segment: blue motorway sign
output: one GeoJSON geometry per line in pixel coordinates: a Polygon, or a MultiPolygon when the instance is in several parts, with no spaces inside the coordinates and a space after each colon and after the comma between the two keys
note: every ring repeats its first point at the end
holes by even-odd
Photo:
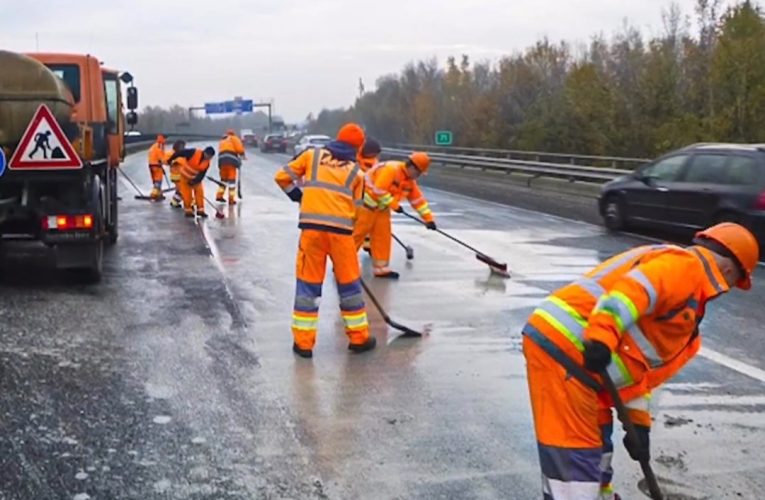
{"type": "Polygon", "coordinates": [[[0,175],[1,177],[4,173],[7,165],[6,158],[4,152],[2,148],[0,148],[0,175]]]}
{"type": "Polygon", "coordinates": [[[204,107],[207,114],[223,113],[227,112],[226,109],[226,102],[218,102],[216,103],[205,103],[204,107]]]}
{"type": "Polygon", "coordinates": [[[237,99],[228,101],[212,103],[205,103],[204,107],[207,114],[227,113],[234,113],[253,112],[253,99],[237,99]]]}

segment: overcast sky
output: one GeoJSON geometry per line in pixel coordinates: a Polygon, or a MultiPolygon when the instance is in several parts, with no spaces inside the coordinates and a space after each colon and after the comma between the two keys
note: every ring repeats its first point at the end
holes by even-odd
{"type": "MultiPolygon", "coordinates": [[[[208,0],[1,0],[3,14],[0,23],[0,48],[34,52],[38,39],[40,51],[90,52],[103,60],[108,66],[132,72],[140,89],[141,105],[194,105],[241,96],[274,101],[275,110],[289,121],[301,120],[309,113],[323,107],[349,106],[357,95],[360,76],[370,90],[378,76],[400,70],[409,61],[436,56],[441,63],[450,55],[468,54],[474,59],[495,59],[536,42],[541,36],[585,43],[593,34],[602,33],[608,36],[620,29],[625,19],[648,33],[661,30],[661,14],[671,0],[229,0],[213,2],[208,0]]],[[[676,0],[685,13],[692,14],[695,0],[676,0]]]]}

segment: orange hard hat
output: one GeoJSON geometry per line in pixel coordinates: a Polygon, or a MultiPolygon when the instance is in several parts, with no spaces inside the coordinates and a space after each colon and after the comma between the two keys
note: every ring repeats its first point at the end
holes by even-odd
{"type": "Polygon", "coordinates": [[[707,242],[712,242],[711,250],[722,255],[733,259],[742,273],[742,277],[736,285],[739,288],[746,290],[751,289],[751,276],[759,260],[759,245],[754,235],[746,228],[738,224],[730,222],[724,222],[708,228],[697,233],[694,242],[704,246],[707,242]],[[719,249],[715,247],[719,245],[719,249]]]}
{"type": "Polygon", "coordinates": [[[156,139],[156,142],[162,144],[163,144],[166,142],[166,138],[164,135],[160,134],[159,134],[156,139]]]}
{"type": "Polygon", "coordinates": [[[426,173],[429,168],[431,162],[430,158],[428,154],[424,152],[412,152],[408,158],[409,162],[415,166],[422,174],[426,173]]]}
{"type": "Polygon", "coordinates": [[[349,144],[357,149],[361,148],[364,144],[365,140],[365,134],[363,129],[356,123],[347,123],[339,129],[336,139],[341,142],[349,144]]]}

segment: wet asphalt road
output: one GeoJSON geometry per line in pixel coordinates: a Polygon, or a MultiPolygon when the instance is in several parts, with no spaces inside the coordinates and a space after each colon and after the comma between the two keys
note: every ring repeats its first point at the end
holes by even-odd
{"type": "MultiPolygon", "coordinates": [[[[544,295],[606,257],[643,241],[627,236],[611,236],[599,227],[432,190],[428,193],[441,227],[511,266],[513,280],[498,279],[461,247],[406,220],[395,220],[395,232],[415,249],[415,260],[407,263],[401,249],[394,248],[394,267],[403,273],[400,282],[373,281],[367,257],[361,258],[368,284],[395,320],[431,333],[421,340],[397,339],[372,308],[369,315],[380,348],[364,355],[348,354],[333,285],[325,285],[318,344],[312,361],[296,359],[291,352],[290,317],[293,292],[297,210],[270,180],[283,156],[254,154],[244,165],[244,203],[225,211],[228,218],[195,224],[167,206],[134,200],[129,185],[122,185],[121,239],[106,257],[106,275],[100,285],[81,285],[58,273],[37,271],[28,257],[5,271],[0,289],[0,420],[0,499],[77,498],[237,499],[254,498],[539,498],[539,479],[519,332],[528,314],[544,295]]],[[[765,287],[758,282],[751,294],[731,294],[710,306],[703,330],[707,350],[657,397],[653,452],[658,473],[693,485],[712,498],[765,498],[765,360],[760,328],[765,287]]],[[[638,467],[617,447],[617,483],[625,498],[637,498],[638,467]]],[[[149,188],[143,154],[129,158],[124,170],[142,187],[149,188]]]]}

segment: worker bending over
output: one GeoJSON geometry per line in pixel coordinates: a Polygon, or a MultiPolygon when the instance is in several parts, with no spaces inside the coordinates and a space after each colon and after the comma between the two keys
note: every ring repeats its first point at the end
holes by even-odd
{"type": "Polygon", "coordinates": [[[174,159],[171,163],[170,159],[174,153],[181,151],[185,148],[186,144],[185,141],[179,140],[173,144],[172,151],[167,153],[166,163],[168,163],[170,172],[169,176],[170,180],[175,186],[175,191],[170,202],[171,207],[176,208],[182,207],[182,198],[179,184],[181,177],[181,169],[186,160],[180,157],[174,159]]]}
{"type": "Polygon", "coordinates": [[[218,155],[218,160],[220,179],[222,183],[218,188],[216,195],[216,201],[221,202],[225,202],[226,187],[228,187],[229,198],[228,199],[229,205],[235,205],[237,197],[237,183],[238,173],[242,163],[242,159],[246,159],[245,149],[243,143],[235,133],[233,129],[228,129],[225,135],[219,143],[218,155]]]}
{"type": "Polygon", "coordinates": [[[360,280],[360,270],[353,234],[356,205],[363,195],[363,177],[356,162],[357,154],[364,142],[364,132],[357,124],[348,123],[340,129],[336,139],[323,148],[309,148],[275,174],[275,181],[293,201],[300,203],[299,227],[301,231],[296,266],[296,289],[292,325],[294,353],[305,358],[311,358],[318,325],[319,300],[325,275],[327,256],[332,262],[340,299],[340,307],[351,352],[363,352],[376,348],[376,339],[369,333],[367,316],[360,280]]]}
{"type": "Polygon", "coordinates": [[[748,230],[738,224],[722,223],[697,233],[691,248],[668,245],[642,246],[612,257],[576,281],[555,291],[534,311],[523,330],[523,345],[543,483],[543,498],[550,500],[618,499],[612,488],[612,401],[602,386],[601,373],[606,371],[616,385],[639,435],[639,442],[623,441],[633,460],[648,459],[651,418],[649,407],[651,391],[676,374],[700,350],[701,338],[698,327],[708,302],[727,292],[734,286],[746,290],[751,289],[751,276],[759,257],[758,242],[748,230]]]}
{"type": "Polygon", "coordinates": [[[150,148],[148,154],[148,162],[152,185],[152,189],[150,195],[151,200],[156,201],[164,199],[162,191],[162,185],[164,174],[164,170],[162,165],[165,161],[166,156],[164,151],[166,140],[165,136],[161,134],[157,136],[156,141],[150,148]]]}
{"type": "Polygon", "coordinates": [[[363,204],[358,213],[358,218],[354,231],[354,238],[357,251],[368,235],[371,240],[371,254],[373,262],[373,270],[375,277],[397,279],[400,275],[388,267],[391,254],[391,210],[400,213],[404,211],[399,202],[403,198],[408,199],[411,205],[420,215],[425,222],[428,229],[436,230],[436,223],[428,203],[417,183],[417,179],[426,173],[430,165],[430,157],[425,152],[413,152],[406,161],[389,161],[377,164],[365,174],[365,188],[363,204]]]}
{"type": "MultiPolygon", "coordinates": [[[[381,144],[375,139],[371,138],[367,138],[364,145],[361,149],[358,156],[358,163],[362,171],[365,173],[373,167],[379,162],[379,156],[381,153],[381,144]]],[[[364,238],[363,247],[366,252],[371,253],[371,240],[369,234],[364,238]]]]}
{"type": "Polygon", "coordinates": [[[203,150],[196,148],[184,149],[175,153],[169,158],[170,163],[181,157],[186,161],[180,165],[180,173],[181,177],[178,186],[180,190],[186,217],[194,217],[194,208],[196,208],[196,215],[203,218],[207,218],[205,207],[204,191],[202,182],[210,166],[211,159],[215,155],[215,151],[213,147],[208,147],[203,150]]]}

